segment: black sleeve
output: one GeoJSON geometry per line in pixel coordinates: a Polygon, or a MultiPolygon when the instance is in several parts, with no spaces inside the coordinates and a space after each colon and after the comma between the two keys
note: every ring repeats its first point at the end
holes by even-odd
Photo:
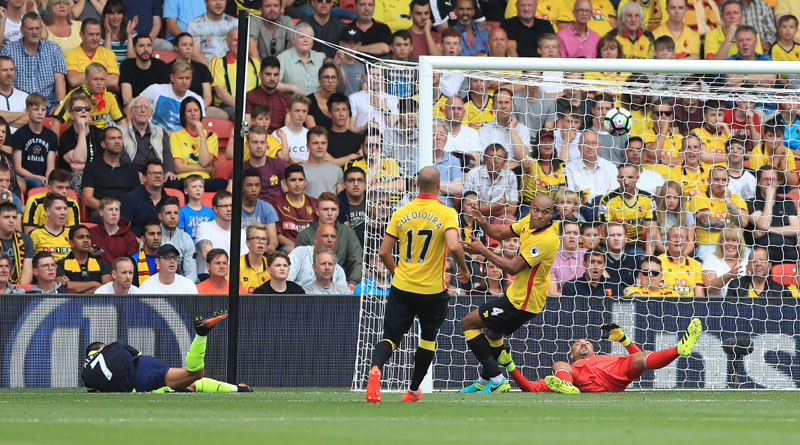
{"type": "Polygon", "coordinates": [[[93,163],[91,164],[87,164],[84,171],[82,178],[81,189],[86,189],[84,188],[90,187],[94,188],[96,180],[94,173],[94,167],[93,163]]]}
{"type": "MultiPolygon", "coordinates": [[[[383,24],[379,24],[379,32],[376,35],[376,41],[384,43],[391,45],[392,37],[391,29],[387,25],[383,24]]],[[[378,26],[377,24],[373,26],[378,26]]]]}
{"type": "Polygon", "coordinates": [[[213,80],[212,74],[210,72],[209,68],[205,65],[199,63],[194,66],[193,75],[198,75],[202,82],[206,82],[211,83],[213,80]]]}
{"type": "MultiPolygon", "coordinates": [[[[133,83],[132,79],[133,71],[130,67],[131,63],[135,63],[135,59],[131,59],[129,58],[120,63],[119,68],[120,73],[119,82],[120,84],[124,83],[131,84],[133,83]]],[[[153,62],[157,61],[157,59],[152,58],[153,62]]]]}
{"type": "Polygon", "coordinates": [[[65,274],[64,264],[64,260],[61,260],[56,263],[57,268],[57,272],[56,276],[59,277],[64,276],[65,274]]]}
{"type": "Polygon", "coordinates": [[[74,127],[70,126],[61,136],[59,147],[59,156],[63,159],[65,155],[74,149],[77,144],[77,135],[75,131],[74,132],[74,127]]]}

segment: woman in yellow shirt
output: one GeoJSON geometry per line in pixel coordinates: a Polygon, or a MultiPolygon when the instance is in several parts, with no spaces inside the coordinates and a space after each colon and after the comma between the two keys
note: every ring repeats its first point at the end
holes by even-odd
{"type": "MultiPolygon", "coordinates": [[[[584,75],[584,81],[591,81],[600,88],[604,88],[620,84],[626,80],[631,74],[627,72],[586,72],[584,75]]],[[[596,50],[597,58],[612,59],[624,59],[625,57],[622,46],[614,36],[605,35],[599,39],[596,50]]],[[[592,95],[602,92],[598,90],[591,93],[592,95]]],[[[612,94],[616,94],[613,92],[604,91],[612,94]]]]}
{"type": "Polygon", "coordinates": [[[214,165],[218,152],[218,136],[214,133],[203,128],[203,112],[200,102],[192,97],[187,97],[182,102],[180,108],[180,121],[182,128],[170,135],[170,146],[174,162],[175,172],[182,179],[194,174],[200,175],[205,181],[205,189],[208,193],[224,189],[227,184],[226,179],[213,177],[215,170],[214,165]]]}

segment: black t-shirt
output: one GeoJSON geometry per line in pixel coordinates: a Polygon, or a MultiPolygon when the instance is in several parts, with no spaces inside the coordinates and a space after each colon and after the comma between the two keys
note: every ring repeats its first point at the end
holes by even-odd
{"type": "Polygon", "coordinates": [[[66,276],[70,281],[81,282],[102,282],[102,275],[111,275],[111,267],[104,259],[89,257],[85,264],[80,264],[71,252],[67,257],[57,262],[57,276],[66,276]]]}
{"type": "Polygon", "coordinates": [[[312,93],[307,96],[311,102],[308,113],[311,116],[315,119],[316,126],[320,126],[325,128],[330,131],[332,124],[331,118],[325,115],[320,108],[316,97],[314,93],[312,93]]]}
{"type": "Polygon", "coordinates": [[[333,131],[329,131],[328,136],[328,154],[334,158],[340,158],[355,153],[357,153],[360,148],[362,136],[347,130],[344,133],[338,133],[333,131]]]}
{"type": "Polygon", "coordinates": [[[527,27],[521,23],[517,15],[501,22],[501,26],[506,32],[509,40],[513,40],[517,42],[517,52],[519,57],[540,57],[537,51],[539,38],[542,34],[551,33],[555,33],[551,23],[535,17],[533,27],[527,27]]]}
{"type": "Polygon", "coordinates": [[[47,172],[47,158],[50,151],[57,153],[58,149],[58,137],[53,131],[47,128],[43,128],[40,134],[34,133],[27,124],[19,128],[12,136],[12,145],[13,151],[22,151],[22,159],[21,166],[30,172],[35,175],[45,176],[47,172]]]}
{"type": "MultiPolygon", "coordinates": [[[[797,237],[789,237],[773,233],[767,233],[766,235],[753,239],[753,244],[767,248],[769,260],[773,263],[796,262],[798,258],[797,243],[797,237]]],[[[786,190],[778,190],[772,209],[772,217],[770,223],[770,227],[778,227],[790,225],[790,219],[797,219],[797,210],[792,200],[784,196],[786,190]]],[[[763,213],[765,204],[760,188],[756,189],[755,199],[747,202],[749,215],[758,210],[763,213]]],[[[754,227],[754,222],[746,228],[752,237],[754,227]]]]}
{"type": "Polygon", "coordinates": [[[336,55],[337,51],[336,49],[316,40],[317,39],[333,44],[338,45],[342,31],[346,29],[347,25],[336,17],[331,16],[327,22],[323,25],[319,24],[312,16],[302,20],[311,26],[313,30],[315,39],[312,50],[324,53],[326,58],[333,59],[336,55]]]}
{"type": "MultiPolygon", "coordinates": [[[[201,97],[203,97],[203,89],[202,84],[206,82],[210,84],[213,79],[208,67],[199,62],[192,60],[191,62],[191,66],[193,70],[192,81],[189,90],[197,94],[201,97]]],[[[168,64],[168,73],[172,72],[173,61],[168,64]]],[[[212,104],[205,104],[206,106],[210,106],[212,104]]],[[[165,83],[170,83],[169,81],[165,83]]]]}
{"type": "MultiPolygon", "coordinates": [[[[78,136],[72,125],[61,135],[59,150],[59,167],[71,172],[71,167],[69,163],[65,161],[65,155],[71,151],[77,146],[78,136]]],[[[87,136],[87,160],[86,165],[103,156],[103,150],[101,144],[103,135],[103,131],[90,124],[87,136]]]]}
{"type": "Polygon", "coordinates": [[[366,211],[366,200],[362,200],[361,204],[355,205],[350,205],[347,217],[348,223],[355,233],[362,246],[364,245],[364,237],[365,221],[367,216],[366,211]]]}
{"type": "Polygon", "coordinates": [[[271,295],[275,294],[284,295],[290,295],[305,294],[304,289],[293,281],[286,281],[286,290],[282,292],[275,291],[271,286],[271,280],[266,282],[257,288],[253,291],[253,295],[271,295]]]}
{"type": "MultiPolygon", "coordinates": [[[[389,27],[385,24],[373,21],[372,26],[362,33],[362,45],[370,45],[376,43],[386,43],[387,45],[391,45],[392,33],[389,27]]],[[[355,27],[355,25],[351,23],[348,27],[355,27]]]]}
{"type": "Polygon", "coordinates": [[[122,161],[118,165],[113,167],[107,164],[104,159],[101,157],[89,164],[87,164],[83,175],[81,188],[94,187],[94,198],[99,200],[107,196],[113,196],[121,201],[127,193],[141,186],[138,172],[132,164],[122,161]]]}
{"type": "Polygon", "coordinates": [[[151,57],[151,65],[149,69],[144,70],[139,68],[136,64],[136,58],[130,58],[123,61],[120,65],[120,83],[127,83],[131,85],[133,98],[137,97],[146,87],[152,84],[166,84],[170,83],[170,67],[168,68],[167,64],[160,60],[151,57]]]}

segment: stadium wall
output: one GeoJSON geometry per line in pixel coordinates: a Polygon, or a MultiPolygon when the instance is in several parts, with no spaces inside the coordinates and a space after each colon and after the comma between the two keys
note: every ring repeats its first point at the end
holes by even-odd
{"type": "MultiPolygon", "coordinates": [[[[642,388],[800,388],[800,361],[797,356],[800,337],[800,310],[795,301],[775,300],[643,299],[550,297],[545,311],[515,334],[509,341],[521,371],[531,379],[545,377],[553,360],[565,360],[572,339],[591,338],[601,353],[625,354],[620,345],[599,341],[602,322],[617,321],[635,341],[647,350],[672,347],[692,316],[702,318],[706,329],[691,358],[681,358],[665,369],[647,372],[631,387],[642,388]],[[726,344],[734,340],[752,353],[735,359],[726,353],[726,344]]],[[[0,318],[0,384],[4,387],[80,387],[79,371],[85,346],[91,341],[126,340],[144,353],[159,357],[172,366],[182,366],[192,337],[191,314],[208,314],[227,307],[227,296],[196,296],[161,298],[102,297],[44,298],[4,296],[0,318]]],[[[240,306],[241,313],[238,349],[238,380],[254,386],[283,387],[304,386],[351,387],[358,329],[359,297],[350,296],[242,296],[240,306]]],[[[482,299],[459,297],[439,337],[434,372],[434,387],[441,389],[460,389],[460,382],[472,379],[478,365],[465,346],[457,320],[482,299]]],[[[218,326],[209,338],[206,375],[223,379],[226,371],[227,325],[218,326]]]]}

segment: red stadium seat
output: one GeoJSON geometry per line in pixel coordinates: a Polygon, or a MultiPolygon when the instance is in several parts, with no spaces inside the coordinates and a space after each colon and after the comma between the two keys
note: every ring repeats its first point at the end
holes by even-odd
{"type": "Polygon", "coordinates": [[[166,194],[177,198],[181,207],[185,206],[185,196],[183,192],[179,190],[170,188],[164,188],[166,194]]]}
{"type": "Polygon", "coordinates": [[[215,177],[220,178],[227,180],[229,177],[233,167],[233,160],[227,160],[225,156],[225,151],[221,150],[219,154],[214,163],[215,171],[215,177]]]}
{"type": "Polygon", "coordinates": [[[90,229],[97,226],[98,225],[90,222],[83,222],[82,225],[83,225],[90,229]]]}
{"type": "Polygon", "coordinates": [[[227,147],[231,132],[234,126],[234,122],[226,119],[204,118],[203,121],[204,128],[217,134],[219,143],[219,148],[227,147]]]}
{"type": "Polygon", "coordinates": [[[152,55],[157,59],[161,60],[165,63],[169,63],[175,60],[178,55],[176,51],[155,50],[152,55]]]}
{"type": "Polygon", "coordinates": [[[212,201],[215,194],[215,192],[206,192],[201,199],[201,203],[206,206],[208,207],[212,207],[212,201]]]}
{"type": "Polygon", "coordinates": [[[32,284],[17,284],[15,285],[26,291],[30,290],[34,285],[32,284]]]}
{"type": "Polygon", "coordinates": [[[777,282],[786,286],[793,284],[796,284],[797,266],[794,264],[788,263],[790,264],[778,264],[773,266],[771,270],[771,276],[773,281],[777,282]]]}

